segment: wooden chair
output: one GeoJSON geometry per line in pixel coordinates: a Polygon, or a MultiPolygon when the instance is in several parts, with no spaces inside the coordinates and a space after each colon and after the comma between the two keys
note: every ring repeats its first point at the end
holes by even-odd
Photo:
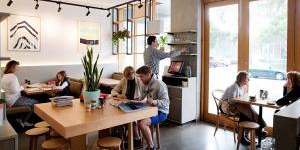
{"type": "Polygon", "coordinates": [[[43,150],[65,150],[69,149],[69,145],[68,141],[63,138],[53,138],[48,140],[47,140],[42,143],[42,145],[41,145],[43,150]]]}
{"type": "Polygon", "coordinates": [[[250,150],[254,150],[256,149],[255,136],[256,138],[255,134],[255,131],[259,128],[259,124],[255,123],[256,122],[242,121],[244,122],[240,122],[239,125],[238,139],[237,150],[239,149],[239,147],[241,140],[243,136],[243,132],[244,130],[248,130],[250,135],[250,150]]]}
{"type": "Polygon", "coordinates": [[[122,150],[121,149],[122,140],[120,138],[114,137],[106,137],[98,139],[97,143],[97,147],[100,149],[118,150],[122,150]]]}
{"type": "Polygon", "coordinates": [[[37,123],[34,125],[34,127],[39,128],[49,128],[50,126],[46,121],[42,121],[37,123]]]}
{"type": "MultiPolygon", "coordinates": [[[[216,127],[214,132],[214,136],[215,136],[217,131],[220,126],[220,118],[224,118],[223,117],[228,119],[233,122],[234,122],[233,133],[234,138],[234,142],[236,142],[236,134],[238,127],[239,117],[237,116],[230,115],[223,113],[220,109],[220,105],[221,97],[224,93],[224,91],[222,90],[214,90],[212,93],[213,98],[217,109],[217,120],[216,127]]],[[[224,122],[224,130],[226,130],[226,125],[224,122]]]]}
{"type": "Polygon", "coordinates": [[[154,130],[156,133],[156,137],[157,145],[157,149],[160,149],[160,128],[159,124],[155,125],[152,125],[151,128],[152,135],[152,139],[154,139],[153,135],[154,137],[154,130]]]}
{"type": "Polygon", "coordinates": [[[37,150],[37,141],[39,136],[41,136],[45,135],[49,133],[49,128],[33,128],[31,129],[26,131],[25,133],[28,137],[29,136],[30,139],[29,150],[37,150]]]}

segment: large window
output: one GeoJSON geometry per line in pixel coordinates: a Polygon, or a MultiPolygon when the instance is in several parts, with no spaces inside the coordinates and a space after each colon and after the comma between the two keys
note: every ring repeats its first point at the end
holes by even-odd
{"type": "Polygon", "coordinates": [[[237,72],[237,47],[238,25],[238,4],[234,4],[225,6],[209,8],[209,104],[209,110],[208,108],[209,113],[216,114],[216,107],[213,99],[211,94],[213,90],[220,89],[224,89],[228,86],[234,83],[234,77],[237,72]]]}
{"type": "MultiPolygon", "coordinates": [[[[285,83],[285,78],[287,67],[287,0],[258,0],[256,1],[251,1],[249,5],[249,64],[250,81],[249,84],[249,95],[258,95],[259,90],[262,89],[269,91],[269,98],[275,100],[282,97],[283,84],[285,83]]],[[[266,120],[268,125],[272,126],[273,122],[272,123],[273,117],[274,109],[265,109],[264,115],[264,119],[266,120]]]]}
{"type": "MultiPolygon", "coordinates": [[[[295,32],[297,31],[295,12],[287,9],[298,6],[292,6],[294,1],[288,4],[288,0],[252,0],[215,2],[214,0],[207,0],[205,8],[204,31],[204,44],[203,57],[205,62],[205,66],[202,70],[203,80],[203,96],[204,100],[203,104],[204,108],[203,111],[205,119],[209,121],[215,121],[216,108],[212,96],[212,91],[216,89],[224,90],[234,82],[238,71],[248,69],[250,76],[248,92],[250,96],[255,96],[259,97],[259,90],[267,90],[269,100],[277,100],[283,96],[283,87],[286,77],[286,71],[297,67],[292,63],[297,62],[297,40],[295,32]]],[[[273,121],[274,109],[264,108],[263,117],[266,121],[268,126],[273,126],[273,121]]]]}

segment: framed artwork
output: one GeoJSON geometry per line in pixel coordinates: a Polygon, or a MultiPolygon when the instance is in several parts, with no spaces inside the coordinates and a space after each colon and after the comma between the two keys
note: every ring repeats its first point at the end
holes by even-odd
{"type": "Polygon", "coordinates": [[[41,21],[39,17],[26,16],[12,15],[10,16],[9,16],[7,21],[8,29],[8,33],[7,31],[8,37],[8,50],[13,51],[20,51],[24,52],[29,51],[36,52],[40,51],[40,47],[41,35],[40,31],[41,27],[41,21]]]}
{"type": "Polygon", "coordinates": [[[101,47],[100,46],[100,36],[101,32],[100,27],[100,23],[94,22],[79,21],[79,41],[79,51],[84,51],[88,48],[86,47],[93,47],[94,51],[100,51],[101,47]]]}

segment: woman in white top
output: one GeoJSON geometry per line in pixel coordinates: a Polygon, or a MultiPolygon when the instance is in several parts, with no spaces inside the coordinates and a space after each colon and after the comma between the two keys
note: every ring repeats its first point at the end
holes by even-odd
{"type": "Polygon", "coordinates": [[[70,88],[70,83],[69,83],[67,75],[65,71],[61,71],[57,73],[56,78],[57,78],[56,85],[54,88],[56,89],[59,96],[68,96],[70,95],[70,91],[69,86],[70,88]]]}
{"type": "Polygon", "coordinates": [[[250,121],[258,123],[263,128],[267,125],[263,119],[260,123],[257,112],[250,106],[252,105],[241,103],[236,103],[231,101],[232,98],[244,97],[247,96],[248,91],[248,87],[249,77],[247,72],[243,71],[240,71],[237,76],[235,83],[227,88],[224,93],[222,97],[221,110],[225,113],[230,114],[234,114],[239,115],[240,119],[240,121],[250,121]]]}
{"type": "Polygon", "coordinates": [[[33,106],[35,104],[39,102],[35,100],[21,95],[21,93],[24,89],[23,86],[21,86],[15,73],[17,70],[19,63],[18,61],[12,60],[7,63],[4,71],[3,76],[1,80],[1,87],[5,92],[5,97],[8,107],[19,107],[24,106],[30,108],[32,111],[31,113],[30,113],[24,118],[22,123],[20,122],[22,126],[30,125],[27,122],[31,115],[33,111],[33,106]]]}

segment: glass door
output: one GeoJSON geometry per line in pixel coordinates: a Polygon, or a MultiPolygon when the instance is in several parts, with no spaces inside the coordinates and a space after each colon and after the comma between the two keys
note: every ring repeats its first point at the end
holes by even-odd
{"type": "Polygon", "coordinates": [[[206,17],[207,17],[208,23],[207,27],[208,31],[208,54],[206,55],[208,62],[207,69],[208,67],[208,78],[207,88],[206,92],[208,101],[206,114],[213,115],[217,113],[217,109],[212,96],[212,91],[219,89],[224,90],[230,85],[234,83],[236,74],[238,70],[237,66],[238,50],[238,4],[232,4],[228,5],[208,8],[206,12],[208,13],[206,17]]]}

